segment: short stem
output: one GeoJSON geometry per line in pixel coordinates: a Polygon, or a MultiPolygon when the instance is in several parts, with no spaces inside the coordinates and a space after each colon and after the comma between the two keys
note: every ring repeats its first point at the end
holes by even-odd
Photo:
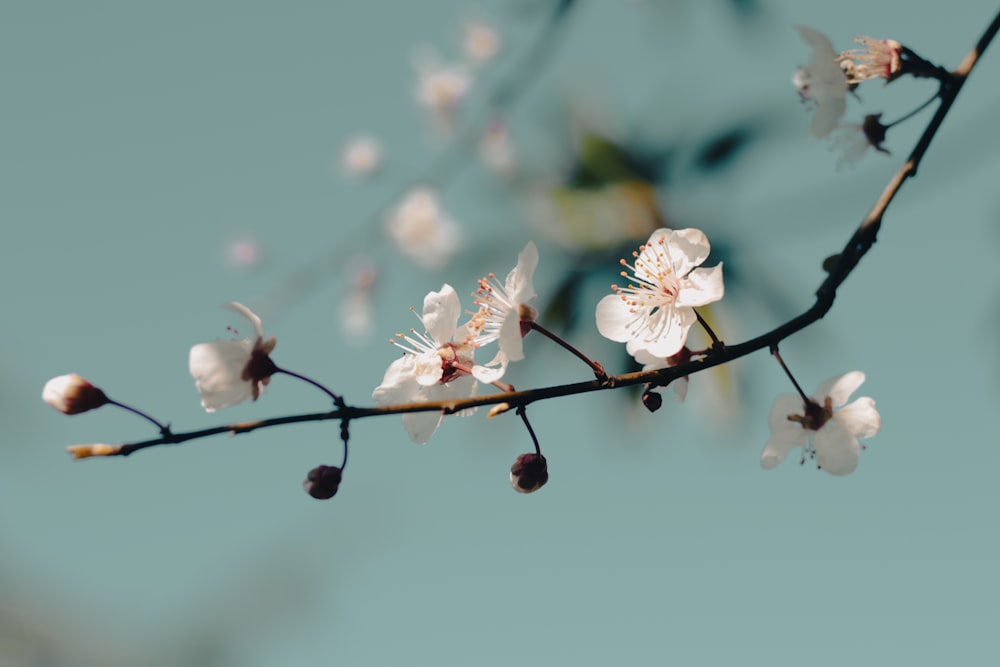
{"type": "Polygon", "coordinates": [[[348,438],[344,437],[346,430],[347,422],[345,421],[342,425],[343,458],[342,459],[341,471],[343,472],[346,468],[347,462],[348,461],[349,443],[348,438]]]}
{"type": "Polygon", "coordinates": [[[114,400],[108,398],[107,404],[116,406],[134,414],[148,421],[156,426],[164,436],[169,435],[170,431],[169,427],[163,424],[151,416],[137,409],[114,400]]]}
{"type": "Polygon", "coordinates": [[[337,407],[342,408],[346,407],[342,396],[336,394],[320,383],[312,379],[297,373],[276,367],[275,373],[281,373],[295,378],[312,385],[320,390],[329,396],[337,407]]]}
{"type": "Polygon", "coordinates": [[[543,327],[543,326],[532,320],[530,324],[531,329],[537,331],[579,358],[591,368],[599,380],[603,380],[607,378],[607,374],[600,363],[592,360],[569,343],[557,335],[543,327]]]}
{"type": "Polygon", "coordinates": [[[932,103],[939,98],[940,94],[936,92],[932,97],[920,105],[920,106],[896,120],[883,126],[886,130],[907,120],[926,108],[932,103]]]}
{"type": "Polygon", "coordinates": [[[805,394],[788,368],[779,353],[777,345],[772,345],[771,350],[772,355],[776,358],[783,369],[791,381],[806,405],[810,403],[811,399],[807,396],[805,394]]]}
{"type": "Polygon", "coordinates": [[[903,46],[901,50],[902,68],[902,74],[909,74],[915,77],[922,78],[933,78],[944,83],[953,75],[945,69],[930,62],[923,58],[907,47],[903,46]]]}
{"type": "Polygon", "coordinates": [[[526,410],[523,405],[516,408],[516,413],[520,416],[528,431],[533,443],[537,455],[542,456],[538,439],[526,415],[526,410]]]}
{"type": "Polygon", "coordinates": [[[717,349],[724,348],[724,344],[720,340],[707,322],[696,309],[692,308],[699,323],[709,336],[713,342],[712,348],[717,349]]]}

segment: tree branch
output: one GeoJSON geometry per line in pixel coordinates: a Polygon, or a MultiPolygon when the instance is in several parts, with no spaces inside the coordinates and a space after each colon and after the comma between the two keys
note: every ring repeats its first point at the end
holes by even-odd
{"type": "Polygon", "coordinates": [[[941,80],[939,93],[940,105],[905,162],[893,177],[838,256],[828,275],[816,291],[816,301],[809,309],[784,324],[743,343],[714,347],[703,357],[681,365],[656,370],[608,376],[598,380],[520,391],[506,392],[460,400],[424,402],[375,407],[356,407],[345,405],[329,412],[302,414],[231,424],[185,433],[171,433],[155,439],[112,447],[106,455],[126,456],[138,450],[165,444],[176,444],[223,433],[239,434],[265,428],[295,423],[331,420],[353,420],[374,416],[433,411],[451,414],[475,407],[504,403],[521,408],[537,401],[649,383],[654,386],[665,386],[675,379],[695,374],[761,350],[775,347],[783,340],[821,319],[833,306],[837,290],[875,243],[884,214],[905,181],[914,176],[931,142],[979,58],[1000,29],[1000,13],[998,13],[975,46],[958,67],[941,80]]]}

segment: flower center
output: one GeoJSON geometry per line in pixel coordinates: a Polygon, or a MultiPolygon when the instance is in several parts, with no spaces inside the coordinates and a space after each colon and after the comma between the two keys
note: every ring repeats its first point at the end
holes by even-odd
{"type": "Polygon", "coordinates": [[[622,276],[633,281],[626,287],[610,286],[628,306],[634,317],[626,326],[639,337],[648,340],[655,340],[669,329],[673,320],[670,316],[681,289],[680,277],[676,273],[669,249],[664,239],[660,238],[652,244],[641,245],[638,252],[633,252],[634,264],[629,264],[624,258],[619,263],[630,270],[632,275],[625,271],[620,272],[622,276]]]}
{"type": "Polygon", "coordinates": [[[467,342],[461,343],[447,343],[438,348],[437,354],[441,359],[442,374],[439,383],[445,384],[462,376],[470,374],[474,361],[471,356],[462,354],[469,351],[470,347],[467,342]]]}
{"type": "Polygon", "coordinates": [[[634,264],[630,265],[625,259],[620,260],[620,264],[631,270],[632,276],[626,271],[621,272],[622,276],[636,282],[622,288],[612,284],[612,289],[618,293],[632,308],[633,313],[638,310],[671,306],[676,301],[680,288],[680,282],[673,268],[673,263],[664,239],[660,238],[654,245],[646,244],[639,247],[639,252],[633,252],[634,264]]]}
{"type": "Polygon", "coordinates": [[[812,400],[808,400],[805,404],[805,415],[788,415],[787,420],[798,423],[805,429],[815,431],[819,430],[833,417],[832,398],[826,397],[822,406],[812,400]]]}

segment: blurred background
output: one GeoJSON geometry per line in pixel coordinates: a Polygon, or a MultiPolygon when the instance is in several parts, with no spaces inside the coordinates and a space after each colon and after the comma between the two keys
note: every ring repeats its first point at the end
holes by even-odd
{"type": "MultiPolygon", "coordinates": [[[[998,286],[1000,52],[993,45],[958,99],[920,170],[889,210],[878,243],[849,278],[828,317],[782,345],[782,354],[807,392],[831,376],[862,369],[884,421],[853,476],[834,479],[793,455],[776,471],[759,468],[771,401],[792,387],[766,352],[692,379],[688,400],[648,414],[635,392],[617,391],[541,402],[529,411],[552,474],[544,490],[522,497],[507,482],[509,466],[532,442],[515,416],[449,418],[425,447],[411,444],[397,416],[353,423],[351,462],[337,497],[319,503],[300,488],[311,467],[341,461],[336,424],[299,425],[146,450],[127,458],[73,462],[65,445],[155,438],[148,424],[111,408],[66,419],[38,399],[47,378],[73,371],[180,430],[327,408],[324,395],[281,376],[260,400],[210,415],[203,412],[186,366],[188,348],[246,326],[219,306],[234,299],[254,307],[278,342],[273,358],[364,405],[397,352],[386,340],[418,324],[407,310],[447,281],[470,310],[477,277],[509,271],[527,240],[536,240],[541,258],[535,281],[542,320],[617,373],[634,369],[622,347],[598,336],[591,314],[620,269],[616,263],[658,226],[702,228],[726,269],[727,298],[709,313],[725,340],[746,341],[809,307],[826,257],[838,251],[907,154],[931,112],[890,130],[886,148],[838,170],[840,151],[807,136],[810,119],[789,78],[811,55],[792,25],[815,27],[843,51],[858,34],[898,40],[930,60],[954,68],[998,9],[994,3],[839,2],[554,0],[147,3],[100,1],[9,4],[0,23],[3,93],[0,279],[5,315],[0,356],[0,665],[509,665],[988,665],[997,655],[996,445],[998,286]]],[[[524,388],[587,380],[590,370],[539,336],[527,337],[526,360],[512,365],[504,379],[524,388]]],[[[934,94],[932,82],[865,83],[848,103],[847,124],[879,111],[893,121],[934,94]]]]}

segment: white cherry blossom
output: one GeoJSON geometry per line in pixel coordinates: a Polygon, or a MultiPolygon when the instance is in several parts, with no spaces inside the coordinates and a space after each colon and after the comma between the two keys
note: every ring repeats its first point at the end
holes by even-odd
{"type": "Polygon", "coordinates": [[[802,26],[796,26],[804,41],[813,48],[813,54],[809,64],[796,70],[791,81],[798,89],[802,102],[810,102],[815,108],[815,112],[809,133],[812,137],[821,138],[827,136],[836,127],[846,110],[846,94],[848,90],[848,80],[829,39],[818,31],[802,26]]]}
{"type": "MultiPolygon", "coordinates": [[[[422,334],[411,328],[410,335],[396,334],[401,342],[392,342],[404,350],[404,355],[390,364],[381,383],[373,392],[373,400],[380,406],[407,403],[459,399],[473,397],[477,391],[477,381],[469,372],[474,364],[473,356],[475,348],[472,336],[465,325],[457,325],[462,310],[455,289],[445,283],[440,292],[430,292],[424,299],[423,315],[420,319],[425,329],[422,334]]],[[[401,418],[410,438],[418,444],[426,443],[444,419],[444,414],[438,411],[404,413],[401,418]]]]}
{"type": "Polygon", "coordinates": [[[476,342],[479,347],[497,341],[499,349],[495,357],[485,365],[476,365],[473,369],[473,375],[481,382],[494,382],[502,377],[509,362],[524,359],[523,338],[530,330],[530,323],[537,318],[538,311],[528,303],[537,296],[533,286],[533,275],[538,263],[538,252],[534,242],[529,242],[519,255],[516,267],[510,271],[502,286],[493,273],[480,280],[476,303],[480,308],[469,325],[476,335],[476,342]]]}
{"type": "Polygon", "coordinates": [[[276,339],[272,337],[265,339],[260,318],[244,305],[236,302],[229,302],[225,307],[238,313],[247,319],[253,327],[256,336],[239,340],[223,340],[195,345],[191,348],[189,356],[189,368],[201,397],[201,403],[206,411],[211,412],[238,404],[248,399],[256,400],[269,382],[271,376],[277,369],[269,356],[276,344],[276,339]]]}
{"type": "Polygon", "coordinates": [[[611,286],[616,294],[606,296],[597,304],[596,315],[597,327],[602,335],[614,341],[626,343],[629,354],[635,355],[638,350],[645,350],[654,357],[666,358],[679,352],[685,345],[690,327],[698,320],[693,308],[719,300],[724,294],[721,263],[710,269],[696,268],[709,256],[710,246],[706,237],[700,230],[691,228],[676,230],[662,228],[653,232],[648,241],[633,253],[634,263],[621,262],[629,271],[620,273],[631,281],[627,287],[611,286]]]}
{"type": "Polygon", "coordinates": [[[832,475],[845,475],[854,471],[859,461],[862,446],[858,441],[876,435],[880,429],[880,416],[871,397],[861,397],[845,406],[852,393],[858,389],[865,379],[864,372],[854,371],[825,381],[805,404],[798,394],[784,394],[776,399],[769,417],[771,437],[766,444],[761,457],[761,464],[766,470],[775,467],[796,447],[803,447],[803,462],[807,456],[815,458],[819,467],[832,475]]]}

